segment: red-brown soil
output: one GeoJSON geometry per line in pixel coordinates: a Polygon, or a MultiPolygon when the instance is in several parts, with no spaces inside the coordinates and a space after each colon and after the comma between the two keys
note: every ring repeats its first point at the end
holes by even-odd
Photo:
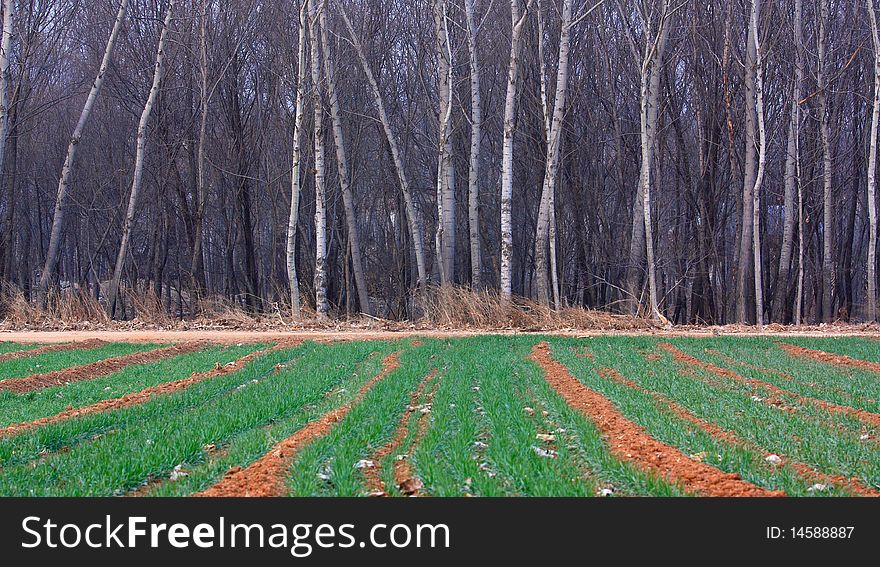
{"type": "Polygon", "coordinates": [[[548,343],[542,342],[532,350],[532,359],[542,367],[548,383],[573,407],[592,420],[602,433],[611,450],[617,457],[634,463],[641,468],[682,486],[687,491],[706,496],[783,496],[783,492],[767,490],[745,481],[736,474],[726,473],[706,464],[693,460],[679,450],[653,438],[640,427],[626,418],[611,401],[583,384],[573,376],[564,365],[553,359],[548,343]]]}
{"type": "MultiPolygon", "coordinates": [[[[416,475],[409,457],[413,452],[415,448],[420,445],[428,429],[429,421],[429,412],[422,412],[418,418],[416,434],[409,447],[408,454],[408,458],[394,462],[394,477],[399,491],[403,494],[409,496],[423,496],[423,484],[420,478],[416,475]]],[[[426,398],[424,406],[429,406],[433,403],[433,399],[440,385],[440,380],[439,378],[434,381],[431,389],[426,398]]],[[[437,375],[435,369],[428,378],[432,378],[437,375]]]]}
{"type": "Polygon", "coordinates": [[[382,476],[382,461],[390,455],[399,450],[403,443],[409,435],[409,424],[412,413],[418,410],[418,403],[427,385],[436,375],[436,368],[425,377],[411,395],[409,404],[400,419],[394,435],[387,443],[372,453],[370,459],[374,465],[364,469],[365,484],[370,496],[388,496],[386,486],[382,476]]]}
{"type": "Polygon", "coordinates": [[[668,343],[658,343],[658,347],[672,354],[674,360],[682,364],[701,368],[719,376],[729,378],[735,381],[747,384],[755,388],[762,388],[779,396],[790,398],[804,404],[810,404],[837,413],[853,416],[872,427],[880,427],[880,415],[863,410],[837,404],[823,400],[800,395],[794,392],[780,388],[770,383],[756,379],[745,377],[733,371],[698,359],[682,351],[668,343]]]}
{"type": "Polygon", "coordinates": [[[114,373],[130,365],[151,363],[162,359],[193,352],[206,347],[208,343],[200,342],[189,342],[153,350],[115,357],[82,365],[42,374],[38,374],[27,377],[10,379],[0,381],[0,391],[4,390],[16,393],[24,393],[74,382],[89,380],[114,373]]]}
{"type": "Polygon", "coordinates": [[[71,350],[84,350],[98,348],[108,343],[100,339],[85,339],[85,340],[66,343],[51,344],[44,346],[28,350],[17,351],[0,354],[0,362],[21,358],[37,356],[48,353],[71,350]]]}
{"type": "Polygon", "coordinates": [[[811,359],[837,366],[857,368],[874,372],[880,373],[880,363],[861,360],[844,355],[836,354],[818,350],[810,349],[801,346],[784,343],[778,343],[780,347],[787,353],[793,356],[811,359]]]}
{"type": "Polygon", "coordinates": [[[744,480],[737,475],[723,472],[713,467],[689,458],[679,450],[654,439],[640,427],[626,418],[611,401],[583,384],[570,374],[566,367],[552,358],[548,343],[542,342],[534,347],[531,358],[544,370],[546,380],[569,404],[594,422],[603,434],[610,449],[618,458],[632,462],[644,470],[649,471],[680,485],[687,491],[706,496],[784,496],[783,492],[766,490],[744,480]]]}
{"type": "Polygon", "coordinates": [[[287,438],[278,443],[269,452],[246,468],[232,467],[219,482],[194,496],[209,497],[264,497],[283,496],[287,491],[285,477],[294,457],[299,450],[316,439],[325,435],[332,429],[333,425],[343,419],[355,404],[360,402],[373,386],[399,367],[399,352],[384,357],[382,371],[365,383],[352,401],[325,414],[317,420],[311,422],[287,438]]]}
{"type": "MultiPolygon", "coordinates": [[[[638,384],[626,378],[613,369],[607,368],[599,368],[598,373],[604,378],[616,381],[630,388],[649,395],[655,399],[661,407],[667,410],[681,419],[698,427],[710,435],[733,445],[744,447],[761,454],[766,457],[772,453],[752,442],[739,439],[735,434],[697,416],[684,407],[660,393],[647,390],[638,384]]],[[[880,496],[880,491],[864,485],[857,479],[849,478],[839,475],[829,475],[818,471],[809,465],[802,463],[788,461],[782,454],[774,453],[782,458],[784,462],[809,482],[828,484],[849,488],[853,493],[862,496],[880,496]]]]}
{"type": "Polygon", "coordinates": [[[24,431],[91,414],[120,409],[145,403],[155,396],[168,394],[182,390],[204,380],[224,375],[239,370],[248,362],[270,351],[281,347],[277,346],[270,349],[256,351],[227,364],[216,368],[208,372],[194,373],[189,377],[153,386],[116,398],[100,401],[84,407],[69,410],[50,416],[27,422],[15,423],[0,429],[0,438],[19,434],[24,431]]]}

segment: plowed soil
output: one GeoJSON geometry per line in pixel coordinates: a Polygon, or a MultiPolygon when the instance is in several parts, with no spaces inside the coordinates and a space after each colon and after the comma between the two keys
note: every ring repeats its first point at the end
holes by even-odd
{"type": "Polygon", "coordinates": [[[733,371],[698,359],[682,351],[668,343],[658,343],[658,347],[672,354],[674,360],[682,364],[689,365],[707,370],[719,376],[729,378],[739,382],[745,383],[757,388],[762,388],[777,395],[791,398],[803,404],[811,404],[828,410],[832,412],[853,416],[872,427],[880,427],[880,415],[871,412],[842,405],[815,398],[800,395],[794,392],[780,388],[770,383],[756,379],[743,376],[733,371]]]}
{"type": "Polygon", "coordinates": [[[28,350],[17,351],[0,354],[0,362],[21,358],[37,356],[47,353],[71,350],[85,350],[98,348],[108,343],[100,339],[85,339],[85,340],[67,343],[52,344],[28,350]]]}
{"type": "MultiPolygon", "coordinates": [[[[676,402],[657,392],[649,391],[610,368],[602,368],[597,371],[601,376],[618,382],[628,387],[652,396],[660,405],[681,419],[698,427],[710,435],[731,444],[747,448],[766,457],[774,453],[752,442],[741,440],[735,434],[697,416],[676,402]]],[[[802,477],[810,482],[846,487],[854,493],[860,496],[869,496],[876,497],[880,496],[880,491],[864,485],[858,479],[848,478],[841,475],[830,475],[823,473],[804,463],[789,461],[781,454],[775,453],[779,457],[802,477]]]]}
{"type": "Polygon", "coordinates": [[[880,363],[873,362],[855,359],[845,355],[836,354],[785,343],[778,343],[780,347],[787,353],[793,356],[811,359],[837,366],[857,368],[874,372],[880,373],[880,363]]]}
{"type": "Polygon", "coordinates": [[[395,433],[391,440],[377,450],[373,452],[370,459],[374,465],[364,469],[365,485],[368,492],[371,496],[388,496],[386,486],[382,476],[382,461],[393,453],[399,450],[403,443],[409,435],[409,424],[412,413],[418,410],[418,403],[427,385],[436,373],[436,370],[425,377],[411,395],[409,403],[396,428],[395,433]]]}
{"type": "Polygon", "coordinates": [[[680,485],[687,491],[706,496],[785,496],[782,492],[763,489],[742,479],[738,475],[724,472],[690,458],[680,451],[653,438],[640,427],[626,418],[611,401],[583,384],[570,374],[566,367],[552,358],[548,344],[543,342],[533,347],[532,358],[544,370],[546,380],[569,404],[594,422],[602,433],[611,451],[618,457],[680,485]]]}
{"type": "Polygon", "coordinates": [[[193,352],[206,347],[208,343],[200,342],[189,342],[144,352],[115,357],[91,363],[42,374],[38,374],[27,377],[10,379],[0,381],[0,391],[4,390],[16,393],[24,393],[74,382],[89,380],[114,373],[130,365],[151,363],[162,359],[193,352]]]}
{"type": "Polygon", "coordinates": [[[100,401],[90,405],[62,412],[55,415],[27,422],[16,423],[0,429],[0,437],[4,437],[16,435],[28,430],[91,414],[120,409],[145,403],[155,396],[168,394],[182,390],[202,381],[227,374],[240,369],[251,360],[266,353],[272,348],[251,353],[225,365],[219,366],[208,372],[194,373],[189,377],[154,386],[116,398],[100,401]]]}
{"type": "MultiPolygon", "coordinates": [[[[421,496],[423,487],[421,479],[416,475],[409,457],[415,448],[420,445],[428,429],[431,404],[440,384],[440,380],[436,379],[433,384],[431,390],[428,394],[423,408],[428,408],[428,412],[422,410],[418,418],[416,434],[409,447],[407,458],[395,461],[394,466],[394,478],[398,488],[402,494],[409,496],[421,496]]],[[[429,375],[429,379],[433,379],[437,374],[436,369],[429,375]]]]}
{"type": "Polygon", "coordinates": [[[218,483],[194,496],[211,497],[265,497],[282,496],[287,493],[286,475],[297,452],[303,447],[316,439],[329,433],[334,424],[343,419],[355,404],[360,402],[373,386],[399,367],[399,353],[392,353],[384,358],[382,371],[362,386],[352,401],[325,414],[319,419],[308,424],[289,437],[276,444],[272,450],[246,468],[237,467],[231,468],[218,483]]]}

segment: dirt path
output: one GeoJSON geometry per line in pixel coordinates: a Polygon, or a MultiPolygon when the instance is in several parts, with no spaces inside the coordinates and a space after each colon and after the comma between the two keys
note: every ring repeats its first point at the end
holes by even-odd
{"type": "Polygon", "coordinates": [[[673,400],[657,392],[651,391],[630,380],[611,368],[599,368],[598,373],[604,378],[615,381],[627,387],[653,397],[662,409],[699,428],[710,435],[731,445],[739,446],[760,454],[766,459],[773,453],[783,460],[779,465],[767,465],[768,467],[777,466],[789,466],[808,482],[849,488],[855,495],[876,497],[880,496],[880,491],[867,486],[857,479],[825,474],[806,464],[786,459],[784,455],[772,452],[752,442],[739,439],[735,434],[697,416],[673,400]]]}
{"type": "Polygon", "coordinates": [[[723,472],[718,469],[691,459],[679,450],[655,439],[645,432],[643,428],[628,420],[611,401],[583,384],[570,374],[566,367],[552,358],[548,344],[543,342],[533,347],[532,358],[544,371],[546,380],[571,406],[593,421],[603,434],[612,453],[623,460],[632,462],[641,468],[683,486],[687,491],[706,496],[784,496],[783,492],[764,489],[744,480],[737,475],[723,472]]]}
{"type": "Polygon", "coordinates": [[[786,389],[780,388],[768,382],[743,376],[731,370],[700,360],[668,343],[659,343],[658,347],[670,353],[675,361],[682,364],[704,369],[718,376],[730,378],[735,381],[747,384],[755,388],[762,388],[774,394],[796,400],[800,403],[814,405],[835,413],[839,413],[855,417],[870,427],[880,427],[880,415],[864,410],[838,404],[819,399],[801,395],[786,389]]]}
{"type": "Polygon", "coordinates": [[[227,364],[206,372],[194,373],[189,377],[153,386],[112,399],[102,400],[93,404],[79,408],[64,411],[55,415],[27,422],[16,423],[0,428],[0,438],[16,435],[28,430],[57,423],[86,415],[121,409],[145,403],[155,396],[168,394],[182,390],[202,381],[231,373],[240,369],[250,361],[268,352],[283,347],[277,346],[270,349],[256,351],[227,364]]]}
{"type": "Polygon", "coordinates": [[[794,337],[855,336],[880,338],[878,330],[861,326],[797,327],[766,328],[761,332],[756,332],[754,327],[742,326],[708,327],[678,327],[672,330],[652,329],[622,331],[605,329],[534,330],[468,328],[463,330],[422,328],[412,327],[398,330],[346,328],[310,330],[269,327],[262,329],[171,329],[167,330],[145,329],[125,329],[52,331],[0,330],[0,340],[21,343],[54,343],[98,339],[110,342],[173,342],[201,340],[224,344],[292,339],[324,341],[349,340],[391,340],[410,337],[439,338],[459,338],[490,334],[501,335],[548,335],[584,338],[595,336],[633,336],[688,337],[749,336],[794,337]]]}
{"type": "Polygon", "coordinates": [[[194,495],[201,497],[263,497],[282,496],[287,493],[286,475],[297,452],[304,446],[329,433],[334,424],[342,420],[352,408],[362,400],[373,386],[399,367],[399,351],[385,357],[381,371],[362,386],[352,401],[325,414],[317,420],[311,422],[274,446],[269,452],[246,468],[234,467],[229,470],[221,480],[211,487],[194,495]]]}
{"type": "Polygon", "coordinates": [[[90,380],[117,372],[130,365],[151,363],[163,359],[196,351],[206,347],[207,343],[200,341],[193,341],[148,351],[115,357],[87,364],[21,378],[13,378],[0,381],[0,391],[8,391],[20,394],[74,382],[90,380]]]}
{"type": "Polygon", "coordinates": [[[856,368],[871,371],[876,373],[880,373],[880,363],[862,360],[843,355],[817,350],[810,349],[795,345],[783,343],[779,343],[780,348],[790,355],[803,358],[807,358],[836,366],[856,368]]]}

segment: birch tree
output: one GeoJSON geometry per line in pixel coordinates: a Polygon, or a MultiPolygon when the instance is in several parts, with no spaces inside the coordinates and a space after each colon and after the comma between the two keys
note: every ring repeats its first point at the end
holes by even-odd
{"type": "Polygon", "coordinates": [[[421,222],[414,204],[402,158],[385,106],[379,87],[365,54],[359,38],[344,8],[339,4],[340,12],[358,56],[359,60],[370,85],[374,100],[396,170],[404,199],[417,267],[419,287],[423,287],[427,282],[427,276],[421,222]]]}
{"type": "MultiPolygon", "coordinates": [[[[736,296],[737,322],[745,323],[749,322],[749,271],[754,265],[753,253],[754,247],[754,231],[750,230],[754,212],[754,189],[757,176],[757,160],[756,156],[757,138],[757,118],[755,102],[757,88],[756,83],[757,47],[755,43],[756,36],[752,29],[752,18],[750,17],[745,66],[745,108],[744,165],[742,199],[741,204],[739,250],[737,259],[736,296]],[[752,259],[752,267],[748,261],[752,259]]],[[[761,6],[759,0],[754,0],[751,10],[760,16],[761,6]]]]}
{"type": "Polygon", "coordinates": [[[64,222],[64,206],[74,166],[77,148],[102,86],[110,61],[113,49],[123,22],[128,5],[128,0],[121,0],[114,24],[108,39],[97,75],[92,85],[74,130],[70,138],[64,163],[59,181],[49,242],[45,260],[38,285],[39,294],[42,300],[44,299],[57,266],[64,222]]]}
{"type": "Polygon", "coordinates": [[[509,300],[512,296],[513,240],[512,205],[513,185],[513,158],[517,94],[517,81],[519,70],[521,37],[531,4],[531,0],[521,14],[519,0],[511,0],[511,42],[504,110],[501,185],[501,215],[500,230],[501,272],[500,276],[502,297],[509,300]]]}
{"type": "Polygon", "coordinates": [[[821,311],[823,321],[831,322],[834,281],[833,236],[834,217],[833,196],[833,167],[827,68],[828,48],[827,28],[829,17],[829,0],[820,0],[818,31],[817,94],[819,105],[819,128],[821,136],[823,182],[822,267],[821,273],[822,291],[821,311]]]}
{"type": "Polygon", "coordinates": [[[876,258],[877,226],[876,193],[876,180],[878,123],[880,119],[880,36],[874,4],[874,0],[866,0],[869,21],[874,52],[874,87],[871,122],[871,136],[869,142],[869,155],[867,177],[867,203],[869,226],[869,232],[866,263],[867,267],[867,295],[866,299],[867,317],[869,321],[877,321],[876,258]]]}
{"type": "Polygon", "coordinates": [[[323,111],[321,69],[317,28],[319,24],[320,13],[325,8],[323,0],[309,0],[309,27],[311,50],[311,76],[314,119],[315,214],[315,228],[316,236],[314,286],[315,290],[316,313],[319,319],[327,319],[329,311],[329,304],[327,300],[327,282],[326,275],[327,245],[324,147],[323,142],[323,111]]]}
{"type": "Polygon", "coordinates": [[[293,318],[299,318],[301,314],[301,305],[299,285],[296,263],[296,241],[298,226],[300,194],[301,190],[300,170],[301,156],[302,152],[300,143],[304,113],[306,70],[306,62],[305,57],[307,27],[306,12],[308,4],[307,0],[303,3],[299,13],[299,22],[297,60],[297,80],[293,140],[291,180],[291,202],[288,221],[287,233],[286,264],[290,289],[291,309],[293,318]]]}
{"type": "Polygon", "coordinates": [[[753,192],[753,202],[752,219],[755,303],[755,314],[756,324],[759,328],[763,326],[763,311],[764,307],[763,296],[762,266],[760,230],[760,192],[763,180],[766,162],[766,134],[764,112],[763,61],[761,50],[758,16],[758,0],[752,0],[750,15],[750,26],[755,46],[756,58],[756,97],[755,102],[758,127],[759,146],[758,151],[758,167],[753,192]]]}
{"type": "MultiPolygon", "coordinates": [[[[563,0],[559,53],[553,115],[547,142],[547,156],[537,225],[535,259],[537,293],[539,304],[550,305],[550,292],[548,278],[548,250],[550,235],[551,216],[556,214],[552,207],[559,162],[561,139],[561,132],[564,118],[565,100],[568,78],[568,64],[572,14],[572,0],[563,0]]],[[[559,298],[554,293],[554,306],[559,298]]]]}
{"type": "Polygon", "coordinates": [[[359,304],[361,312],[372,315],[372,311],[363,264],[361,245],[350,178],[350,174],[343,136],[342,119],[336,84],[335,71],[330,54],[329,35],[325,8],[320,13],[320,27],[326,85],[332,123],[332,130],[337,160],[337,173],[339,180],[348,232],[349,247],[351,254],[351,262],[359,304]]]}
{"type": "Polygon", "coordinates": [[[0,179],[3,179],[6,148],[9,131],[9,91],[8,86],[12,35],[14,2],[10,0],[3,0],[3,13],[2,36],[0,40],[0,179]]]}
{"type": "Polygon", "coordinates": [[[773,315],[778,319],[783,318],[785,301],[790,289],[791,260],[794,243],[795,224],[802,222],[796,213],[797,175],[796,169],[799,156],[797,152],[800,117],[800,102],[804,71],[802,51],[803,42],[802,33],[802,0],[794,0],[794,15],[793,19],[795,59],[795,75],[789,107],[789,120],[784,177],[784,215],[783,232],[772,309],[773,315]]]}
{"type": "Polygon", "coordinates": [[[436,233],[436,246],[441,286],[453,283],[455,263],[456,217],[454,170],[452,159],[451,128],[451,118],[453,103],[452,83],[453,79],[453,57],[449,31],[447,0],[434,0],[433,9],[437,47],[437,88],[439,99],[439,137],[437,188],[437,205],[438,217],[436,233]]]}
{"type": "Polygon", "coordinates": [[[469,56],[471,111],[470,115],[471,127],[468,185],[468,210],[471,277],[471,287],[476,290],[482,288],[482,265],[479,202],[480,148],[482,132],[482,120],[480,70],[477,51],[477,39],[478,27],[475,20],[474,0],[464,0],[469,56]]]}
{"type": "Polygon", "coordinates": [[[108,311],[111,316],[115,316],[120,281],[126,262],[132,227],[137,209],[137,204],[142,185],[148,133],[147,128],[150,116],[159,92],[160,86],[164,71],[165,49],[170,24],[175,3],[175,0],[170,0],[166,12],[161,28],[155,61],[152,84],[148,96],[141,114],[137,130],[135,163],[132,182],[127,210],[122,229],[122,234],[114,271],[109,292],[108,311]]]}

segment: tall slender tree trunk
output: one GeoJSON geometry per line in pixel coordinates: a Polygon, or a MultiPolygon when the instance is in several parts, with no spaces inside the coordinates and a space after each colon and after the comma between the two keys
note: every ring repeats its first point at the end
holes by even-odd
{"type": "Polygon", "coordinates": [[[112,30],[108,39],[99,69],[86,100],[78,121],[71,136],[65,160],[59,181],[50,238],[45,261],[38,286],[38,294],[40,302],[44,301],[52,278],[57,267],[64,222],[64,206],[75,161],[77,147],[92,111],[106,74],[114,46],[124,19],[129,0],[121,0],[120,5],[112,30]]]}
{"type": "Polygon", "coordinates": [[[153,81],[147,99],[140,117],[137,133],[137,144],[134,170],[128,206],[122,229],[122,234],[109,294],[108,312],[111,316],[115,316],[120,281],[125,266],[132,227],[136,213],[137,203],[142,186],[144,163],[146,152],[147,134],[147,127],[151,113],[158,95],[164,69],[165,47],[169,28],[174,8],[175,0],[170,0],[160,33],[154,67],[153,81]]]}
{"type": "MultiPolygon", "coordinates": [[[[756,98],[756,76],[757,54],[752,20],[757,18],[750,18],[745,67],[745,145],[745,168],[743,176],[741,226],[737,267],[736,290],[737,322],[747,323],[749,319],[749,285],[750,259],[753,267],[753,239],[754,231],[749,229],[754,212],[754,190],[757,174],[756,148],[757,144],[757,116],[754,102],[756,98]]],[[[753,10],[759,18],[761,7],[759,0],[754,0],[753,10]]]]}
{"type": "Polygon", "coordinates": [[[474,0],[464,0],[465,12],[468,36],[470,76],[471,114],[471,130],[468,185],[468,211],[471,276],[471,288],[475,290],[482,288],[482,262],[480,238],[479,194],[480,150],[482,126],[482,116],[480,82],[480,69],[477,54],[477,29],[474,10],[474,0]]]}
{"type": "Polygon", "coordinates": [[[765,170],[766,158],[766,134],[764,114],[763,77],[763,60],[760,43],[760,35],[758,27],[758,0],[753,0],[751,10],[751,26],[756,53],[756,97],[755,101],[758,126],[759,147],[758,152],[758,168],[753,193],[752,229],[753,235],[754,280],[755,298],[755,310],[756,325],[762,328],[764,306],[763,297],[762,264],[760,230],[760,192],[765,170]]]}
{"type": "Polygon", "coordinates": [[[352,268],[358,300],[361,312],[372,315],[372,311],[363,264],[362,252],[347,157],[345,149],[342,126],[342,117],[336,88],[335,69],[330,57],[329,36],[325,7],[320,13],[321,35],[325,77],[333,129],[333,136],[337,160],[337,173],[340,183],[347,226],[352,268]]]}
{"type": "Polygon", "coordinates": [[[427,275],[424,251],[424,242],[421,223],[411,194],[410,187],[396,139],[391,128],[390,122],[379,87],[365,54],[359,38],[347,14],[340,3],[339,8],[362,67],[370,85],[379,116],[399,179],[403,196],[416,259],[419,287],[423,287],[427,282],[427,275]]]}
{"type": "MultiPolygon", "coordinates": [[[[563,0],[559,53],[553,115],[547,142],[547,154],[542,192],[536,230],[535,259],[537,298],[542,305],[549,305],[551,292],[548,277],[548,252],[550,236],[551,218],[555,213],[553,209],[555,186],[559,167],[561,138],[561,132],[563,124],[568,76],[568,66],[572,12],[572,0],[563,0]]],[[[558,298],[558,294],[554,294],[554,305],[558,298]]]]}
{"type": "Polygon", "coordinates": [[[800,109],[801,87],[803,79],[802,44],[802,0],[795,0],[794,9],[795,77],[792,89],[784,178],[784,215],[783,232],[775,288],[772,303],[772,315],[778,321],[784,321],[786,316],[785,302],[791,287],[791,263],[794,244],[795,224],[801,221],[797,217],[795,204],[797,189],[796,162],[797,158],[796,153],[798,125],[800,118],[800,109]]]}
{"type": "Polygon", "coordinates": [[[867,205],[869,225],[869,237],[867,255],[867,294],[866,298],[867,320],[872,321],[877,321],[877,295],[876,254],[877,232],[876,187],[878,122],[880,122],[880,36],[874,4],[874,0],[866,0],[874,51],[874,83],[873,104],[871,126],[871,135],[869,143],[869,154],[867,178],[867,205]]]}
{"type": "Polygon", "coordinates": [[[440,279],[442,285],[451,284],[454,280],[456,229],[456,213],[454,175],[454,168],[452,160],[451,127],[451,117],[453,105],[453,63],[446,0],[434,0],[433,11],[437,44],[437,62],[439,109],[439,137],[437,188],[437,204],[438,218],[436,232],[436,246],[440,279]]]}
{"type": "Polygon", "coordinates": [[[823,161],[823,177],[822,278],[821,317],[826,322],[830,322],[833,317],[834,286],[835,280],[833,250],[834,231],[833,200],[833,168],[829,99],[826,71],[828,46],[827,25],[829,18],[829,0],[821,0],[819,12],[819,22],[817,88],[818,92],[823,161]]]}
{"type": "Polygon", "coordinates": [[[644,57],[641,68],[641,110],[640,114],[641,128],[641,146],[640,191],[644,228],[650,311],[656,322],[665,321],[659,310],[655,262],[651,206],[651,192],[652,170],[656,140],[658,110],[663,57],[669,30],[667,19],[669,15],[669,6],[666,0],[661,0],[658,6],[660,16],[656,31],[646,35],[644,57]]]}
{"type": "Polygon", "coordinates": [[[201,11],[199,19],[199,59],[200,81],[200,110],[199,133],[196,162],[196,180],[197,186],[196,197],[198,201],[196,207],[192,253],[190,264],[191,287],[198,293],[204,292],[206,286],[203,256],[204,222],[205,210],[207,202],[207,191],[205,171],[207,125],[210,97],[208,83],[208,53],[207,36],[208,0],[201,0],[201,11]]]}
{"type": "Polygon", "coordinates": [[[500,224],[501,240],[501,294],[503,298],[510,299],[512,295],[513,239],[512,209],[513,179],[513,159],[517,89],[517,81],[520,59],[520,45],[523,28],[527,18],[530,4],[520,15],[519,0],[511,0],[511,43],[504,111],[501,183],[501,220],[500,224]]]}
{"type": "Polygon", "coordinates": [[[302,125],[304,116],[305,83],[306,77],[306,62],[305,57],[307,25],[306,18],[307,2],[303,2],[299,16],[299,30],[297,58],[298,66],[297,70],[298,74],[295,109],[291,182],[291,201],[287,232],[286,264],[290,289],[291,310],[293,318],[298,319],[301,315],[301,305],[299,285],[296,263],[296,241],[298,225],[301,184],[300,175],[302,125]]]}
{"type": "MultiPolygon", "coordinates": [[[[3,12],[2,36],[0,40],[0,180],[5,180],[4,169],[7,140],[9,136],[10,112],[9,91],[8,87],[13,19],[14,0],[3,0],[2,8],[3,12]]],[[[5,243],[7,247],[12,247],[12,240],[11,235],[5,243]]],[[[6,207],[13,207],[11,198],[6,207]]],[[[10,180],[6,182],[12,184],[15,180],[10,180]]],[[[9,219],[11,225],[14,219],[9,219]]]]}
{"type": "Polygon", "coordinates": [[[310,40],[312,92],[314,116],[314,151],[315,173],[315,218],[316,248],[314,280],[316,312],[319,319],[327,319],[329,311],[329,304],[327,298],[327,243],[325,163],[323,136],[323,121],[322,84],[318,34],[320,12],[325,9],[324,0],[309,0],[309,11],[310,19],[309,26],[310,40]]]}

